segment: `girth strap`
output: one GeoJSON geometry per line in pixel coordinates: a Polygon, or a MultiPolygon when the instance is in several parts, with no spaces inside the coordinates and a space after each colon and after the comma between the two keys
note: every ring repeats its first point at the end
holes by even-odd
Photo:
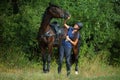
{"type": "Polygon", "coordinates": [[[39,36],[44,37],[48,37],[55,36],[55,34],[52,34],[50,33],[51,29],[49,30],[44,34],[39,36]]]}

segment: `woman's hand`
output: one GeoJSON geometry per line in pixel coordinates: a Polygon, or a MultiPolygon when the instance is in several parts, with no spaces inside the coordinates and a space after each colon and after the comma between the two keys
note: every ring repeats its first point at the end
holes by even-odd
{"type": "Polygon", "coordinates": [[[67,19],[68,20],[72,17],[70,16],[68,16],[67,19]]]}
{"type": "Polygon", "coordinates": [[[77,39],[74,41],[73,41],[68,37],[70,36],[66,36],[66,41],[67,41],[71,42],[74,46],[77,45],[78,41],[78,39],[77,39]]]}
{"type": "Polygon", "coordinates": [[[68,20],[72,17],[70,16],[68,16],[64,21],[64,25],[68,30],[69,26],[66,24],[67,20],[68,20]]]}
{"type": "Polygon", "coordinates": [[[70,19],[71,17],[71,15],[70,15],[66,17],[65,20],[66,21],[70,19]]]}
{"type": "Polygon", "coordinates": [[[70,41],[71,39],[70,40],[69,36],[66,36],[66,41],[70,41]]]}
{"type": "Polygon", "coordinates": [[[69,15],[67,19],[70,19],[72,17],[70,16],[69,15]]]}

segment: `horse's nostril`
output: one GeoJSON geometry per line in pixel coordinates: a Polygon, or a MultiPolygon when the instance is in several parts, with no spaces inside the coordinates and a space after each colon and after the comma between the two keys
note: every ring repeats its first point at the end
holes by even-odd
{"type": "Polygon", "coordinates": [[[65,12],[64,15],[64,17],[65,19],[69,17],[70,15],[70,13],[69,12],[65,12]]]}
{"type": "Polygon", "coordinates": [[[64,13],[62,16],[61,14],[61,18],[64,18],[65,17],[64,13]]]}
{"type": "Polygon", "coordinates": [[[64,17],[65,19],[69,17],[68,15],[64,15],[64,17]]]}

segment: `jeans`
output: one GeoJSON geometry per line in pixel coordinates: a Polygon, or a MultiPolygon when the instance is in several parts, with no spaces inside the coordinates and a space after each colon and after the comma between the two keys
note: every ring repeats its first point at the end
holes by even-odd
{"type": "Polygon", "coordinates": [[[59,60],[58,69],[58,73],[62,72],[61,71],[62,66],[62,62],[65,54],[66,64],[67,72],[70,71],[71,64],[70,64],[71,50],[73,48],[71,48],[64,46],[61,45],[59,51],[59,60]]]}

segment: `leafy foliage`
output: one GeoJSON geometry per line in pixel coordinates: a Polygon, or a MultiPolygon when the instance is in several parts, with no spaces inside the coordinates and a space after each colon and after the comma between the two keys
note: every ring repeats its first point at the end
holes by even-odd
{"type": "MultiPolygon", "coordinates": [[[[38,29],[40,26],[42,16],[46,7],[48,6],[49,2],[50,2],[59,6],[66,10],[71,14],[71,18],[68,22],[69,25],[72,25],[76,23],[77,22],[83,22],[84,26],[82,30],[80,31],[82,38],[82,42],[80,55],[83,57],[86,56],[89,58],[91,58],[97,54],[101,51],[107,50],[112,53],[110,55],[109,53],[110,61],[111,61],[120,63],[120,56],[119,52],[120,44],[120,34],[119,36],[120,30],[119,26],[120,22],[120,17],[119,10],[120,4],[119,0],[103,0],[105,1],[97,0],[66,0],[62,1],[54,0],[15,0],[7,1],[9,0],[5,0],[0,2],[0,45],[1,43],[0,47],[6,46],[10,47],[12,45],[19,46],[17,47],[22,47],[21,50],[25,52],[27,56],[31,56],[31,54],[34,54],[36,49],[37,49],[37,42],[36,40],[38,29]],[[16,4],[18,8],[14,8],[15,6],[16,4]],[[114,54],[115,52],[115,56],[114,54]]],[[[62,23],[63,20],[62,19],[60,23],[62,23]]]]}

